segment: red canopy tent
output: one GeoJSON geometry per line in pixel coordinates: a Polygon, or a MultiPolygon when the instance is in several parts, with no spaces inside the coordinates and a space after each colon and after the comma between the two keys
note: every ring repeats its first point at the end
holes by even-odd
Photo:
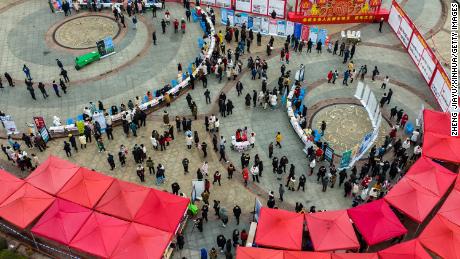
{"type": "Polygon", "coordinates": [[[187,209],[189,203],[188,199],[162,191],[150,189],[150,192],[139,209],[134,219],[135,222],[149,226],[172,233],[175,233],[176,230],[187,209]]]}
{"type": "Polygon", "coordinates": [[[389,206],[382,198],[347,210],[349,217],[350,217],[368,245],[372,245],[377,244],[386,240],[406,234],[407,230],[401,223],[389,206]]]}
{"type": "Polygon", "coordinates": [[[109,187],[113,183],[113,178],[97,172],[95,172],[83,167],[81,167],[75,174],[64,186],[57,195],[59,197],[73,202],[89,208],[93,208],[109,187]]]}
{"type": "Polygon", "coordinates": [[[430,259],[432,258],[423,247],[417,239],[414,239],[409,241],[394,245],[378,252],[380,259],[430,259]]]}
{"type": "Polygon", "coordinates": [[[30,184],[26,183],[23,185],[0,205],[0,217],[22,229],[24,229],[41,214],[52,204],[55,199],[56,198],[36,188],[30,184]]]}
{"type": "Polygon", "coordinates": [[[95,210],[124,219],[129,221],[133,220],[140,207],[141,207],[150,191],[150,189],[146,187],[139,185],[115,179],[111,185],[107,190],[98,203],[95,208],[95,210]]]}
{"type": "Polygon", "coordinates": [[[331,255],[330,253],[314,252],[310,252],[292,251],[284,251],[284,259],[306,259],[304,258],[313,259],[331,259],[331,255]]]}
{"type": "Polygon", "coordinates": [[[435,110],[429,110],[425,109],[423,112],[423,116],[424,124],[423,122],[424,129],[424,133],[433,132],[431,133],[436,133],[444,135],[450,135],[450,121],[451,117],[450,113],[434,111],[435,110]]]}
{"type": "Polygon", "coordinates": [[[32,185],[53,195],[56,195],[59,191],[76,172],[80,168],[67,160],[64,160],[54,156],[50,156],[50,157],[36,168],[25,180],[32,185]]]}
{"type": "Polygon", "coordinates": [[[280,250],[276,250],[270,249],[260,248],[246,247],[238,246],[236,252],[236,259],[284,259],[284,251],[280,250]]]}
{"type": "Polygon", "coordinates": [[[456,174],[439,164],[426,157],[421,157],[413,164],[406,174],[405,178],[409,179],[428,190],[441,197],[444,195],[456,178],[456,174]]]}
{"type": "Polygon", "coordinates": [[[110,258],[119,259],[131,258],[140,259],[158,259],[163,258],[164,251],[166,250],[172,237],[172,234],[167,232],[143,225],[132,222],[125,234],[124,234],[110,258]]]}
{"type": "Polygon", "coordinates": [[[277,248],[295,250],[301,250],[302,244],[302,238],[304,215],[283,210],[273,209],[262,207],[255,236],[255,242],[257,245],[277,248]]]}
{"type": "Polygon", "coordinates": [[[460,227],[451,222],[445,218],[441,215],[437,214],[430,222],[423,231],[418,238],[421,243],[425,247],[438,255],[443,258],[460,258],[460,227]]]}
{"type": "Polygon", "coordinates": [[[315,251],[328,251],[352,249],[359,248],[360,246],[346,210],[339,210],[335,211],[330,211],[315,213],[305,214],[305,219],[313,245],[315,251]]]}
{"type": "Polygon", "coordinates": [[[422,223],[439,201],[441,197],[420,186],[416,183],[410,180],[405,177],[400,180],[386,195],[384,198],[389,204],[396,208],[409,217],[418,223],[422,223]]]}
{"type": "Polygon", "coordinates": [[[449,135],[445,135],[434,133],[429,132],[424,134],[423,146],[423,150],[422,155],[435,159],[446,161],[454,163],[460,163],[460,148],[458,148],[460,145],[460,137],[453,137],[449,135]]]}
{"type": "Polygon", "coordinates": [[[438,214],[443,216],[446,219],[450,221],[458,226],[460,226],[460,190],[453,189],[440,209],[439,208],[438,214]]]}
{"type": "Polygon", "coordinates": [[[71,241],[70,246],[78,250],[104,258],[109,258],[115,249],[121,238],[126,232],[130,223],[126,221],[99,213],[93,212],[78,233],[71,241]]]}
{"type": "Polygon", "coordinates": [[[4,201],[5,200],[22,186],[25,182],[21,179],[20,179],[5,171],[0,169],[0,187],[1,185],[0,192],[0,203],[4,201]]]}
{"type": "Polygon", "coordinates": [[[31,230],[33,233],[64,244],[68,245],[72,239],[77,233],[88,218],[91,215],[92,211],[75,203],[60,199],[56,199],[53,203],[31,230]]]}
{"type": "Polygon", "coordinates": [[[333,253],[332,255],[331,253],[332,259],[379,259],[379,257],[377,253],[333,253]]]}

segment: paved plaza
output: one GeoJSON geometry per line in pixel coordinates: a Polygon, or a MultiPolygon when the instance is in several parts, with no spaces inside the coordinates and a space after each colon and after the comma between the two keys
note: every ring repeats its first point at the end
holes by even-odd
{"type": "MultiPolygon", "coordinates": [[[[264,35],[261,47],[253,43],[250,53],[242,54],[243,69],[236,80],[223,79],[220,83],[214,74],[208,77],[208,88],[211,94],[212,104],[206,104],[202,83],[197,80],[195,90],[188,90],[198,108],[198,119],[193,120],[192,127],[208,145],[208,157],[204,158],[202,152],[194,147],[188,151],[184,132],[175,132],[175,138],[165,151],[154,150],[150,142],[151,130],[165,131],[161,115],[167,111],[172,122],[176,116],[193,118],[184,94],[173,101],[170,107],[164,107],[148,115],[146,127],[139,128],[137,137],[126,138],[121,127],[114,127],[114,140],[109,140],[103,135],[106,151],[116,155],[121,144],[131,149],[136,144],[144,144],[156,165],[163,164],[166,170],[166,181],[160,186],[156,186],[154,176],[146,174],[146,181],[142,184],[136,174],[136,164],[129,152],[126,166],[121,167],[116,157],[116,167],[112,172],[107,162],[107,153],[99,153],[94,142],[67,158],[63,149],[63,139],[53,139],[44,153],[34,148],[25,151],[37,154],[41,162],[51,154],[124,180],[171,192],[171,184],[177,182],[186,196],[190,196],[192,189],[191,181],[196,178],[196,171],[205,161],[209,162],[210,181],[215,170],[222,173],[222,186],[212,184],[210,200],[219,200],[229,213],[230,222],[224,229],[210,207],[209,222],[204,223],[204,232],[200,233],[190,221],[185,229],[185,249],[174,252],[174,258],[198,258],[201,247],[208,249],[216,246],[216,236],[222,233],[228,239],[234,229],[248,229],[253,217],[255,199],[259,199],[265,207],[270,190],[275,192],[277,207],[293,211],[296,202],[302,202],[305,207],[316,206],[317,210],[332,210],[350,208],[353,200],[343,197],[343,187],[329,188],[323,193],[315,175],[308,176],[309,168],[303,145],[292,128],[284,105],[279,103],[276,109],[266,109],[245,105],[245,94],[261,90],[261,79],[252,80],[246,65],[247,58],[258,56],[268,62],[268,90],[277,87],[281,64],[279,51],[284,43],[284,38],[276,38],[273,54],[269,57],[264,50],[269,38],[264,35]],[[248,151],[252,164],[257,153],[264,164],[264,171],[259,183],[250,182],[245,188],[241,174],[240,153],[230,149],[230,141],[236,130],[245,127],[256,134],[256,146],[248,151]],[[273,172],[268,152],[269,143],[274,142],[277,131],[283,134],[282,148],[275,148],[273,155],[279,158],[286,156],[295,167],[295,176],[307,175],[306,191],[286,191],[283,203],[277,199],[279,183],[286,183],[286,174],[280,182],[273,172]],[[219,153],[212,150],[212,135],[205,130],[204,118],[213,114],[219,117],[220,123],[219,135],[227,140],[226,153],[229,163],[219,160],[219,153]],[[235,106],[233,114],[222,118],[218,111],[218,97],[223,91],[235,106]],[[237,226],[231,211],[237,203],[242,209],[242,223],[237,226]],[[237,169],[233,179],[227,179],[227,165],[232,162],[237,169]],[[181,162],[184,157],[190,160],[190,173],[185,174],[181,162]],[[244,85],[243,95],[238,96],[235,86],[238,79],[244,85]]],[[[52,124],[53,116],[58,116],[63,122],[82,113],[85,106],[102,101],[106,109],[158,89],[176,79],[178,62],[185,68],[199,55],[198,38],[202,37],[203,32],[198,23],[187,23],[186,33],[174,33],[172,26],[168,26],[166,33],[162,35],[160,23],[165,11],[157,11],[157,18],[152,18],[151,11],[139,16],[138,29],[133,29],[131,20],[125,15],[127,29],[117,23],[108,9],[98,13],[88,13],[85,9],[66,18],[62,13],[52,14],[46,0],[2,0],[0,4],[0,71],[4,87],[0,92],[0,110],[13,116],[19,130],[25,132],[33,116],[43,116],[48,125],[52,124]],[[114,37],[116,54],[77,71],[74,67],[75,56],[94,50],[94,42],[101,39],[101,34],[114,37]],[[59,69],[55,59],[61,60],[70,77],[67,93],[57,97],[52,90],[51,81],[59,79],[59,69]],[[38,100],[33,100],[26,89],[22,67],[25,63],[30,68],[38,100]],[[45,83],[49,96],[45,101],[36,87],[39,81],[45,83]],[[10,73],[17,86],[10,87],[3,76],[5,72],[10,73]],[[157,45],[152,44],[152,31],[156,31],[157,45]]],[[[384,119],[377,143],[381,143],[391,128],[390,109],[395,106],[405,111],[413,123],[422,108],[439,109],[430,89],[388,25],[384,24],[382,33],[378,33],[378,24],[324,25],[333,41],[340,40],[340,31],[346,29],[361,30],[362,42],[358,44],[354,58],[355,69],[366,63],[370,73],[363,82],[371,88],[378,100],[391,88],[394,93],[390,105],[385,105],[382,112],[384,119]],[[373,82],[369,75],[376,65],[381,75],[373,82]],[[391,78],[387,89],[381,89],[382,79],[387,75],[391,78]]],[[[304,103],[308,108],[308,126],[316,130],[324,119],[328,125],[325,138],[339,154],[357,145],[365,134],[372,129],[367,113],[354,97],[358,80],[344,87],[340,77],[335,84],[327,83],[326,73],[336,69],[342,74],[346,67],[341,58],[324,50],[323,53],[292,53],[290,63],[284,65],[294,74],[301,64],[305,65],[305,79],[301,86],[306,88],[304,103]]],[[[437,54],[446,62],[449,48],[445,8],[446,0],[401,0],[400,3],[425,35],[437,54]]],[[[22,172],[1,154],[0,167],[25,178],[30,172],[22,172]]],[[[185,18],[185,11],[180,4],[167,2],[167,8],[173,18],[185,18]]],[[[218,12],[216,31],[224,30],[218,12]]],[[[237,43],[233,42],[225,47],[235,49],[237,43]]],[[[385,0],[383,5],[390,6],[390,0],[385,0]]],[[[7,141],[3,138],[0,143],[6,145],[7,141]]]]}

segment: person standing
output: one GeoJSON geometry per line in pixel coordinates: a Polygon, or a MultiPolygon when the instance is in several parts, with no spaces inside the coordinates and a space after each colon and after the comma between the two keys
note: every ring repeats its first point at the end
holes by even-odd
{"type": "Polygon", "coordinates": [[[49,98],[49,96],[46,91],[45,86],[42,82],[39,82],[38,87],[43,96],[43,97],[45,100],[48,96],[49,98]]]}
{"type": "Polygon", "coordinates": [[[283,198],[285,191],[283,184],[280,183],[279,188],[279,198],[282,203],[284,200],[283,198]]]}
{"type": "Polygon", "coordinates": [[[67,92],[66,91],[67,87],[62,79],[63,78],[58,79],[60,80],[60,83],[59,83],[61,87],[61,88],[65,95],[67,92]]]}
{"type": "Polygon", "coordinates": [[[14,82],[11,76],[8,72],[5,72],[4,75],[8,82],[10,87],[14,87],[14,85],[15,87],[14,82]]]}
{"type": "Polygon", "coordinates": [[[132,18],[133,28],[135,31],[137,28],[137,21],[138,23],[137,18],[135,14],[132,18]]]}
{"type": "Polygon", "coordinates": [[[381,89],[386,89],[386,87],[389,82],[389,76],[386,76],[381,86],[381,89]]]}
{"type": "Polygon", "coordinates": [[[375,78],[378,74],[379,76],[379,71],[377,67],[378,66],[375,66],[373,71],[372,72],[372,81],[375,81],[375,78]]]}
{"type": "Polygon", "coordinates": [[[145,182],[145,175],[144,171],[145,171],[143,166],[140,164],[139,163],[136,169],[136,173],[139,178],[141,182],[145,182]]]}
{"type": "Polygon", "coordinates": [[[327,125],[325,121],[322,121],[321,124],[320,128],[321,130],[321,136],[324,136],[324,133],[326,129],[327,125]]]}
{"type": "Polygon", "coordinates": [[[305,175],[302,174],[299,179],[299,182],[297,190],[298,192],[300,189],[301,187],[302,189],[305,193],[305,189],[306,179],[305,175]]]}
{"type": "Polygon", "coordinates": [[[233,209],[233,214],[235,217],[237,224],[238,226],[240,222],[241,209],[238,205],[235,205],[233,209]]]}
{"type": "Polygon", "coordinates": [[[24,63],[23,67],[23,71],[25,74],[27,79],[31,81],[32,80],[30,70],[24,63]]]}
{"type": "Polygon", "coordinates": [[[62,62],[58,59],[56,59],[57,66],[60,68],[61,71],[63,68],[64,67],[62,62]]]}
{"type": "Polygon", "coordinates": [[[71,148],[70,144],[66,141],[64,141],[64,146],[63,148],[66,153],[67,158],[68,157],[71,157],[72,153],[71,155],[71,148]]]}
{"type": "Polygon", "coordinates": [[[150,156],[149,158],[148,156],[148,159],[146,161],[146,166],[148,167],[149,171],[149,173],[150,175],[155,174],[154,162],[153,161],[150,156]]]}
{"type": "Polygon", "coordinates": [[[123,14],[121,13],[119,13],[119,15],[120,21],[123,26],[123,28],[126,28],[125,19],[123,14]]]}
{"type": "Polygon", "coordinates": [[[182,161],[183,169],[184,167],[184,174],[187,174],[189,171],[188,172],[189,160],[186,158],[185,157],[182,161]]]}
{"type": "Polygon", "coordinates": [[[109,164],[111,169],[109,170],[114,170],[115,166],[115,163],[113,155],[110,153],[108,153],[107,160],[109,164]]]}
{"type": "Polygon", "coordinates": [[[252,177],[253,182],[257,181],[259,184],[259,169],[257,165],[255,164],[251,167],[251,171],[252,177]]]}
{"type": "Polygon", "coordinates": [[[75,136],[74,136],[71,134],[69,134],[69,141],[71,145],[75,150],[77,153],[78,151],[78,149],[75,136]]]}
{"type": "Polygon", "coordinates": [[[382,33],[382,29],[384,21],[384,20],[383,16],[380,20],[379,25],[379,32],[382,33]]]}
{"type": "Polygon", "coordinates": [[[156,45],[157,38],[156,35],[156,30],[153,30],[152,35],[153,44],[156,45]]]}
{"type": "Polygon", "coordinates": [[[204,92],[204,94],[206,102],[206,104],[210,104],[211,102],[210,93],[209,89],[205,89],[207,90],[204,92]]]}
{"type": "Polygon", "coordinates": [[[390,87],[387,95],[387,104],[389,104],[391,100],[393,93],[393,91],[390,87]]]}
{"type": "Polygon", "coordinates": [[[25,83],[27,87],[27,91],[28,90],[33,100],[36,100],[35,94],[33,86],[33,82],[31,80],[27,80],[26,78],[25,83]]]}
{"type": "Polygon", "coordinates": [[[55,92],[56,96],[61,97],[59,93],[59,87],[53,79],[53,83],[52,85],[53,89],[55,92]]]}

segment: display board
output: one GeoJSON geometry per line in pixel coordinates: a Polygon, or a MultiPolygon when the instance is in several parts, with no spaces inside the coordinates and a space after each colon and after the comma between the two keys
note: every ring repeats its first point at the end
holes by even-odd
{"type": "Polygon", "coordinates": [[[252,4],[251,11],[253,14],[266,15],[268,15],[268,0],[252,0],[252,4]]]}
{"type": "Polygon", "coordinates": [[[318,37],[318,31],[319,31],[317,27],[310,27],[309,38],[314,44],[316,44],[318,37]]]}
{"type": "Polygon", "coordinates": [[[215,3],[216,6],[222,8],[231,8],[231,0],[216,0],[215,3]]]}
{"type": "Polygon", "coordinates": [[[418,65],[420,61],[420,59],[425,48],[421,41],[421,37],[418,33],[414,33],[414,35],[409,45],[408,52],[409,54],[412,58],[414,62],[418,65]]]}
{"type": "Polygon", "coordinates": [[[278,20],[277,23],[277,35],[280,36],[285,36],[286,34],[286,21],[284,20],[278,20]]]}
{"type": "Polygon", "coordinates": [[[310,30],[309,26],[304,25],[302,26],[301,35],[301,39],[304,41],[308,41],[310,32],[310,30]]]}
{"type": "Polygon", "coordinates": [[[269,32],[269,19],[265,17],[264,16],[261,20],[261,33],[266,34],[270,33],[269,32]]]}
{"type": "Polygon", "coordinates": [[[270,35],[277,35],[277,21],[275,20],[270,20],[269,22],[269,26],[268,30],[270,35]]]}
{"type": "Polygon", "coordinates": [[[401,22],[397,35],[405,47],[407,48],[409,44],[409,42],[413,32],[413,29],[411,25],[405,17],[403,17],[401,21],[401,22]]]}
{"type": "Polygon", "coordinates": [[[41,136],[44,141],[47,142],[49,141],[49,133],[48,131],[43,117],[39,116],[35,117],[33,117],[35,127],[41,136]]]}
{"type": "Polygon", "coordinates": [[[252,28],[254,32],[258,32],[261,31],[261,22],[262,18],[260,17],[253,17],[253,28],[252,28]]]}
{"type": "Polygon", "coordinates": [[[432,53],[429,49],[425,48],[425,49],[421,57],[418,67],[421,73],[425,80],[426,80],[428,84],[432,78],[434,71],[436,67],[436,59],[432,53]]]}
{"type": "Polygon", "coordinates": [[[205,6],[209,6],[207,5],[212,6],[216,6],[216,0],[200,0],[200,5],[205,6]]]}
{"type": "Polygon", "coordinates": [[[270,16],[272,12],[275,11],[276,13],[276,17],[279,18],[284,19],[285,15],[285,12],[286,0],[269,0],[268,3],[268,13],[270,16]]]}
{"type": "Polygon", "coordinates": [[[286,33],[284,34],[289,35],[295,34],[294,33],[294,31],[295,23],[288,21],[286,23],[286,33]]]}
{"type": "Polygon", "coordinates": [[[437,67],[434,78],[431,85],[431,89],[443,111],[449,111],[450,109],[451,95],[450,91],[451,91],[450,81],[447,75],[442,67],[438,66],[437,67]]]}
{"type": "Polygon", "coordinates": [[[326,29],[319,29],[317,40],[318,42],[321,41],[324,47],[326,45],[327,31],[326,29]]]}
{"type": "Polygon", "coordinates": [[[245,12],[251,12],[251,0],[235,0],[235,10],[245,12]]]}
{"type": "Polygon", "coordinates": [[[389,15],[388,22],[391,28],[396,32],[398,31],[401,21],[402,17],[402,13],[401,13],[399,8],[393,5],[392,6],[389,15]]]}
{"type": "Polygon", "coordinates": [[[8,135],[13,134],[19,133],[17,129],[16,125],[12,117],[13,116],[7,115],[3,116],[0,116],[0,120],[2,123],[8,135]]]}

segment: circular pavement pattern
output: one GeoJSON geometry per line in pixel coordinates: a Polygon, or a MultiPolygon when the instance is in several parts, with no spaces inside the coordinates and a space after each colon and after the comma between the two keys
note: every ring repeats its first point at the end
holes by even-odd
{"type": "MultiPolygon", "coordinates": [[[[314,115],[312,122],[313,128],[319,129],[322,121],[324,120],[327,125],[324,137],[324,139],[334,150],[336,154],[340,155],[345,151],[351,149],[360,144],[360,143],[365,135],[373,130],[372,124],[364,107],[353,104],[334,104],[323,108],[314,115]]],[[[378,139],[375,144],[379,145],[383,144],[385,134],[389,132],[389,126],[383,119],[378,139]]]]}
{"type": "Polygon", "coordinates": [[[55,30],[54,37],[55,41],[62,47],[73,49],[84,49],[96,47],[96,42],[110,36],[110,37],[114,38],[120,33],[120,28],[118,24],[114,19],[108,17],[92,15],[94,16],[85,16],[72,19],[64,23],[55,30]]]}

